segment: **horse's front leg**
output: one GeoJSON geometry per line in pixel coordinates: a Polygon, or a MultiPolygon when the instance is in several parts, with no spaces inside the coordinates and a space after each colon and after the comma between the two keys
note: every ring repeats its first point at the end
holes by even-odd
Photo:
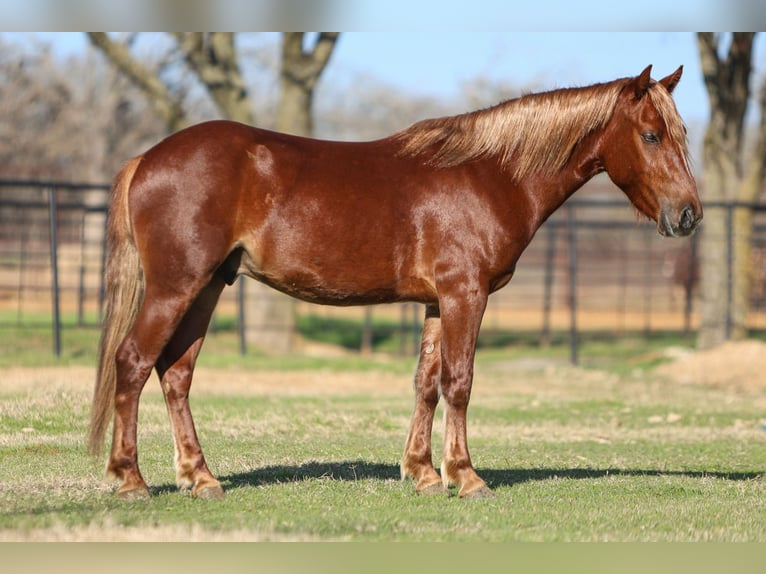
{"type": "Polygon", "coordinates": [[[444,493],[441,479],[434,468],[432,460],[431,437],[434,414],[439,398],[439,380],[441,373],[441,323],[438,306],[427,306],[418,365],[414,381],[415,403],[409,431],[401,463],[402,478],[413,477],[416,481],[416,492],[423,494],[444,493]]]}
{"type": "Polygon", "coordinates": [[[471,461],[467,443],[467,411],[471,393],[476,343],[480,326],[487,300],[487,293],[481,288],[463,284],[458,292],[446,294],[439,299],[442,321],[441,366],[441,393],[445,401],[445,426],[441,476],[445,487],[456,483],[459,497],[480,498],[493,496],[492,492],[475,471],[471,461]]]}

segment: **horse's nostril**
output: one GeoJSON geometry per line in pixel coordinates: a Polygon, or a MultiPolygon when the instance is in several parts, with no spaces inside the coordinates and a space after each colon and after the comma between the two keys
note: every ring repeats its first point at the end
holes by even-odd
{"type": "Polygon", "coordinates": [[[687,207],[683,209],[679,223],[682,230],[689,230],[693,228],[695,223],[695,217],[693,208],[691,206],[687,206],[687,207]]]}

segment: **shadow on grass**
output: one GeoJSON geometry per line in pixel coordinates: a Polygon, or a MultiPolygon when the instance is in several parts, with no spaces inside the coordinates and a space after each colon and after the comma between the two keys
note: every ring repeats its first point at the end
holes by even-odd
{"type": "MultiPolygon", "coordinates": [[[[220,477],[224,488],[234,488],[322,479],[341,481],[353,481],[369,479],[378,480],[398,480],[400,476],[399,464],[373,463],[358,460],[337,462],[311,462],[300,465],[282,465],[266,467],[220,477]]],[[[492,488],[514,485],[527,482],[555,479],[593,479],[611,476],[675,476],[695,478],[711,478],[735,481],[744,481],[760,479],[763,474],[758,472],[689,471],[669,470],[607,468],[603,469],[569,468],[508,469],[504,470],[480,468],[476,470],[492,488]]]]}

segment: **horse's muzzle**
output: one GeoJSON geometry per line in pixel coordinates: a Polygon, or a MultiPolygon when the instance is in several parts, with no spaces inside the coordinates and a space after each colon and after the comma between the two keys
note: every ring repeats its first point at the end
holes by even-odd
{"type": "Polygon", "coordinates": [[[690,235],[695,232],[703,216],[701,208],[696,209],[693,205],[689,204],[676,213],[672,213],[671,209],[663,209],[658,220],[658,230],[661,235],[669,237],[681,237],[690,235]]]}

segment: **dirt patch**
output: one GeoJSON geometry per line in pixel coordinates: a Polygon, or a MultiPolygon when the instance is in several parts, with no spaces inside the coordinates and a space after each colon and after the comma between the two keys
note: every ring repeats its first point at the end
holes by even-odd
{"type": "MultiPolygon", "coordinates": [[[[337,372],[326,370],[286,371],[255,371],[215,369],[200,367],[195,370],[192,394],[243,395],[323,395],[358,393],[373,396],[412,393],[412,376],[375,371],[361,372],[337,372]]],[[[0,393],[35,393],[43,389],[50,391],[91,393],[95,379],[95,367],[66,366],[62,367],[14,367],[3,369],[0,384],[0,393]]],[[[149,393],[160,392],[157,376],[153,374],[143,391],[149,393]]]]}
{"type": "Polygon", "coordinates": [[[2,379],[0,383],[0,392],[7,393],[38,392],[42,389],[49,391],[92,392],[95,374],[95,367],[67,366],[58,366],[54,367],[13,367],[2,369],[2,379]]]}
{"type": "Polygon", "coordinates": [[[657,375],[681,384],[701,384],[740,389],[766,389],[766,344],[756,340],[749,340],[738,342],[729,342],[710,350],[684,353],[671,362],[660,366],[654,371],[657,375]]]}
{"type": "Polygon", "coordinates": [[[0,530],[0,542],[172,542],[287,542],[291,541],[306,542],[325,540],[319,537],[244,530],[221,531],[210,531],[196,524],[186,525],[170,525],[158,527],[143,526],[137,527],[127,527],[110,523],[103,524],[95,522],[85,526],[57,525],[49,528],[28,530],[0,530]]]}

